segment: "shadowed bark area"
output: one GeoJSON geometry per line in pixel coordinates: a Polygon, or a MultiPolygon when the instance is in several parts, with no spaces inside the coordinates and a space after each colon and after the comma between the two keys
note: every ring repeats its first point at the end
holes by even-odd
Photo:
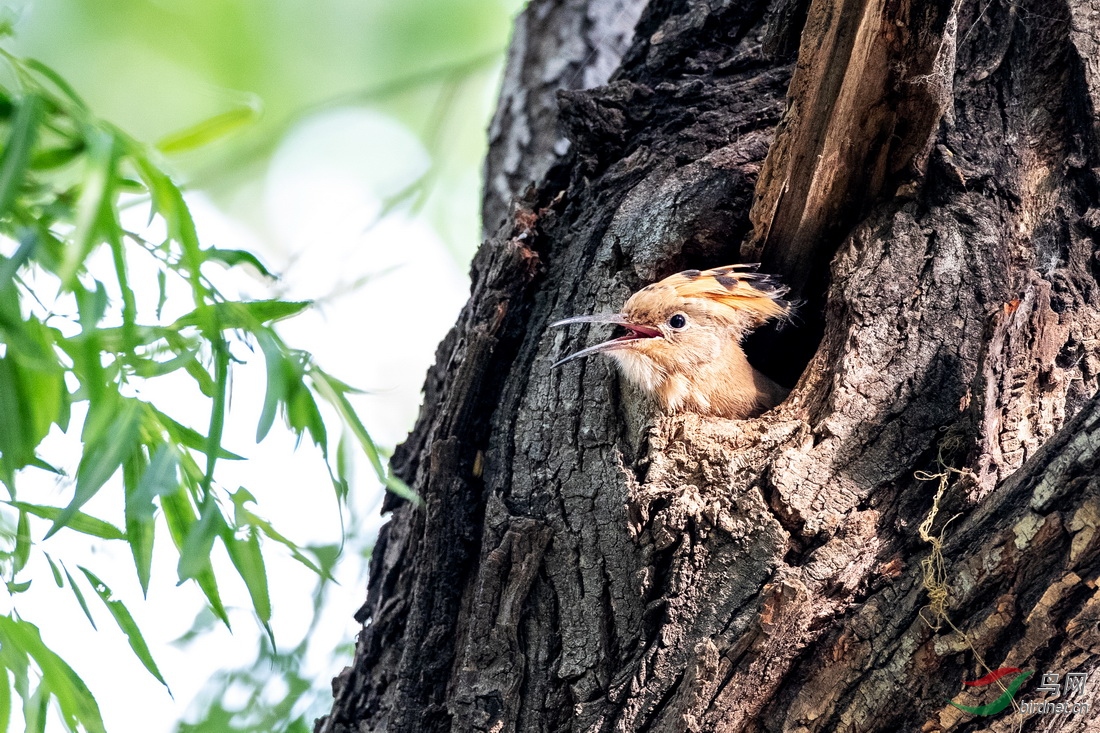
{"type": "MultiPolygon", "coordinates": [[[[949,705],[990,703],[1000,690],[961,686],[1001,665],[1062,674],[1094,671],[1100,651],[1100,399],[1100,183],[1096,114],[1100,9],[1087,2],[819,0],[732,1],[652,0],[619,67],[605,87],[558,93],[559,117],[571,149],[552,163],[530,161],[513,169],[547,171],[475,257],[471,299],[428,376],[421,418],[393,464],[426,500],[423,509],[390,500],[392,515],[376,546],[355,661],[334,683],[335,704],[317,731],[704,731],[1089,730],[1091,715],[977,717],[949,705]],[[601,334],[547,329],[557,317],[617,309],[636,288],[680,269],[730,264],[741,251],[803,289],[806,326],[749,345],[750,358],[802,374],[787,402],[759,418],[741,421],[660,415],[600,358],[549,369],[554,359],[601,334]],[[943,539],[937,555],[919,528],[936,506],[927,537],[943,539]]],[[[1016,699],[1035,701],[1038,674],[1016,699]]],[[[488,169],[509,137],[498,130],[488,169]]]]}

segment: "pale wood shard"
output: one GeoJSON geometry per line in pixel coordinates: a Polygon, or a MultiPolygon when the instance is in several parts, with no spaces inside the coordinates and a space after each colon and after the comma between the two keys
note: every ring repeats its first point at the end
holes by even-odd
{"type": "Polygon", "coordinates": [[[954,54],[952,1],[931,2],[874,0],[814,0],[810,4],[797,64],[788,93],[788,108],[760,174],[751,215],[755,233],[743,252],[746,258],[763,261],[765,270],[782,273],[796,294],[800,295],[815,269],[819,269],[853,223],[881,198],[892,195],[899,184],[920,175],[952,85],[945,56],[954,54]]]}

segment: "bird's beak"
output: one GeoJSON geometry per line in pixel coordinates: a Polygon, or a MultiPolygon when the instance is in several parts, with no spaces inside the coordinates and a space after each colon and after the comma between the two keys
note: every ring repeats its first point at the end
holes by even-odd
{"type": "Polygon", "coordinates": [[[629,343],[640,339],[660,337],[662,332],[654,328],[631,323],[621,314],[597,314],[573,317],[554,322],[551,326],[561,326],[579,323],[596,323],[618,325],[627,329],[628,333],[624,335],[586,348],[572,354],[554,363],[550,368],[554,368],[572,360],[593,354],[621,347],[629,343]]]}

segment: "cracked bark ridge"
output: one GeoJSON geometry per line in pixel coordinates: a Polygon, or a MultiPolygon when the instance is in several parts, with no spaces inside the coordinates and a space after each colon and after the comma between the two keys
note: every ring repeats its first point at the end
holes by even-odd
{"type": "Polygon", "coordinates": [[[513,201],[529,186],[541,180],[568,151],[568,140],[559,132],[556,94],[559,89],[588,89],[608,82],[633,38],[634,27],[645,2],[637,0],[532,0],[517,17],[504,71],[498,107],[489,128],[489,148],[484,167],[485,184],[482,209],[483,236],[488,237],[503,222],[513,201]]]}
{"type": "Polygon", "coordinates": [[[525,317],[525,296],[542,268],[535,248],[539,217],[549,212],[521,204],[513,209],[512,223],[480,249],[473,262],[471,296],[456,325],[437,349],[441,359],[428,375],[425,386],[426,402],[417,426],[393,457],[393,469],[428,500],[424,508],[415,508],[388,495],[384,507],[395,515],[382,529],[372,555],[367,601],[355,617],[365,624],[357,642],[355,663],[333,681],[335,703],[331,714],[317,721],[316,731],[437,730],[447,717],[443,696],[454,647],[453,630],[471,561],[477,556],[478,527],[483,510],[481,488],[481,451],[489,417],[475,408],[494,401],[500,388],[500,372],[493,361],[509,362],[525,317]]]}
{"type": "MultiPolygon", "coordinates": [[[[395,459],[399,471],[425,497],[425,510],[397,505],[376,550],[355,663],[337,681],[337,701],[319,731],[929,731],[1088,730],[1092,718],[972,717],[946,704],[988,702],[960,685],[985,673],[979,662],[1062,673],[1097,669],[1100,560],[1100,147],[1096,127],[1094,49],[1100,17],[1085,0],[1049,3],[970,0],[925,6],[917,19],[907,3],[688,2],[650,2],[612,83],[561,95],[561,118],[572,145],[569,155],[477,257],[473,297],[430,373],[420,422],[395,459]],[[771,413],[746,421],[660,416],[601,359],[548,368],[555,358],[605,334],[546,327],[560,316],[617,309],[637,287],[680,269],[726,264],[752,235],[749,206],[822,150],[851,150],[840,140],[776,130],[790,85],[791,103],[816,98],[831,114],[819,121],[826,137],[844,130],[862,150],[855,183],[822,168],[800,184],[833,231],[816,245],[829,252],[826,273],[811,271],[804,282],[821,284],[821,341],[788,400],[771,413]],[[932,533],[943,535],[948,617],[964,637],[930,615],[921,562],[930,552],[916,530],[931,508],[936,483],[916,479],[917,470],[951,477],[932,533]],[[826,45],[851,49],[832,84],[793,85],[789,49],[805,16],[798,73],[810,79],[826,45]],[[853,115],[890,108],[899,95],[933,105],[891,123],[868,146],[853,115]],[[889,77],[867,87],[868,59],[891,56],[889,77]],[[934,91],[907,83],[927,67],[936,73],[934,91]]],[[[808,244],[781,238],[773,222],[761,253],[808,244]]]]}

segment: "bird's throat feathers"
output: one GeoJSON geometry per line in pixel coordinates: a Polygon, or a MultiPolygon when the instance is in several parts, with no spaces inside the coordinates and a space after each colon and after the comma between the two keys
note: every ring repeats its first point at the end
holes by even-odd
{"type": "Polygon", "coordinates": [[[686,411],[727,416],[746,417],[773,406],[776,402],[762,398],[760,379],[771,386],[772,382],[756,371],[748,362],[737,338],[726,338],[717,352],[710,354],[708,359],[685,364],[655,358],[645,342],[606,352],[615,359],[623,376],[630,382],[657,400],[665,411],[672,413],[686,411]]]}
{"type": "Polygon", "coordinates": [[[631,348],[624,348],[608,352],[616,361],[624,377],[630,382],[648,393],[653,394],[667,380],[668,375],[662,367],[652,359],[631,348]]]}

